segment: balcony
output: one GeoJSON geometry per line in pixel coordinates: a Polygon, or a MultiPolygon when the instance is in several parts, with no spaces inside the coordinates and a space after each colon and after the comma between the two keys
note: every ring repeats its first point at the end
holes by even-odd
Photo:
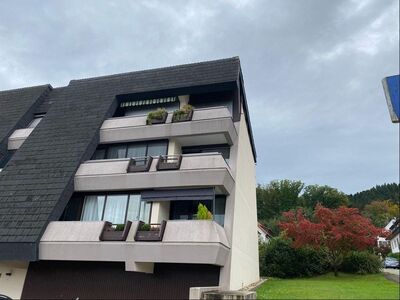
{"type": "Polygon", "coordinates": [[[229,167],[220,153],[208,153],[206,154],[188,154],[182,155],[179,168],[176,168],[176,159],[169,162],[174,167],[166,171],[166,164],[168,164],[168,158],[161,158],[162,162],[159,163],[159,157],[153,157],[150,161],[147,172],[142,166],[138,167],[144,172],[129,172],[129,170],[135,170],[131,160],[140,161],[140,159],[120,159],[98,160],[87,161],[80,166],[75,176],[75,191],[79,192],[106,191],[135,190],[170,188],[209,187],[215,187],[217,193],[224,194],[230,194],[234,185],[234,180],[229,167]],[[159,166],[163,166],[162,171],[159,166]]]}
{"type": "Polygon", "coordinates": [[[174,138],[183,146],[189,145],[192,146],[206,144],[227,144],[232,145],[238,136],[229,110],[225,107],[210,107],[212,108],[194,109],[192,120],[187,122],[172,123],[172,113],[169,113],[165,124],[150,125],[146,125],[147,115],[115,118],[108,119],[103,124],[100,130],[100,143],[111,143],[131,141],[153,140],[157,139],[174,138]]]}
{"type": "Polygon", "coordinates": [[[25,129],[21,129],[15,130],[9,138],[8,141],[8,150],[15,150],[19,149],[32,132],[35,129],[33,128],[23,128],[25,129]]]}
{"type": "Polygon", "coordinates": [[[209,264],[221,266],[225,265],[230,249],[224,228],[213,221],[197,220],[177,220],[166,222],[165,229],[161,241],[157,242],[145,241],[135,241],[135,236],[138,228],[139,222],[133,220],[126,241],[100,241],[107,222],[85,222],[79,221],[51,222],[43,235],[39,245],[39,260],[102,261],[116,261],[130,263],[182,263],[209,264]]]}

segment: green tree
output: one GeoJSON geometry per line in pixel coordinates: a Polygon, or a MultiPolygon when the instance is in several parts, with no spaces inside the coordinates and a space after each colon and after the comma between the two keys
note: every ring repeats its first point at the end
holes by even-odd
{"type": "Polygon", "coordinates": [[[300,181],[284,180],[275,180],[266,185],[259,185],[257,188],[257,198],[258,220],[268,220],[275,217],[279,217],[282,212],[295,208],[299,205],[299,196],[302,191],[304,187],[304,183],[300,181]]]}
{"type": "Polygon", "coordinates": [[[322,185],[310,185],[304,188],[304,192],[302,196],[302,202],[303,206],[309,208],[313,208],[319,203],[325,207],[330,208],[337,208],[340,206],[347,206],[349,202],[348,196],[344,193],[336,189],[326,185],[320,186],[322,185]]]}
{"type": "Polygon", "coordinates": [[[371,219],[373,224],[378,227],[385,227],[391,219],[398,215],[398,205],[387,200],[385,201],[373,201],[365,206],[363,211],[363,215],[371,219]]]}

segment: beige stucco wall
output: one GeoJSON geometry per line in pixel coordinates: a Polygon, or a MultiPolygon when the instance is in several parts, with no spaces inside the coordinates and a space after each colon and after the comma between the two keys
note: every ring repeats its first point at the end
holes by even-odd
{"type": "Polygon", "coordinates": [[[164,220],[169,220],[170,202],[168,201],[164,201],[166,202],[153,202],[152,206],[151,213],[150,223],[160,223],[164,220]]]}
{"type": "Polygon", "coordinates": [[[236,124],[238,132],[238,143],[232,147],[231,153],[232,167],[235,179],[235,185],[234,192],[230,194],[227,200],[225,229],[231,244],[231,251],[229,261],[221,270],[220,283],[223,289],[236,290],[255,282],[259,280],[258,244],[257,227],[256,186],[256,182],[255,163],[253,158],[251,146],[244,114],[242,114],[241,121],[236,124]]]}
{"type": "Polygon", "coordinates": [[[3,294],[14,299],[20,299],[22,292],[27,271],[29,263],[25,262],[6,262],[2,261],[4,262],[0,262],[0,294],[3,294]],[[11,276],[6,275],[6,273],[11,273],[11,276]]]}

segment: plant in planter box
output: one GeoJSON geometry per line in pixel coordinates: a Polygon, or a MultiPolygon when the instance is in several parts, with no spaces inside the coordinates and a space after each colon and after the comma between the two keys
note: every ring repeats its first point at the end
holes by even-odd
{"type": "Polygon", "coordinates": [[[185,104],[181,109],[174,111],[173,115],[172,122],[180,122],[189,121],[192,119],[193,113],[193,106],[189,105],[190,104],[185,104]]]}
{"type": "Polygon", "coordinates": [[[200,203],[198,206],[198,210],[196,216],[197,220],[212,220],[213,218],[213,216],[211,212],[210,212],[206,206],[200,203]]]}
{"type": "Polygon", "coordinates": [[[139,227],[139,231],[150,231],[151,229],[151,228],[150,224],[146,224],[144,223],[139,227]]]}
{"type": "Polygon", "coordinates": [[[159,108],[155,111],[149,112],[147,116],[147,120],[146,121],[147,125],[156,124],[165,123],[168,114],[165,108],[159,108]]]}
{"type": "Polygon", "coordinates": [[[124,231],[125,227],[125,224],[117,224],[115,228],[115,231],[124,231]]]}

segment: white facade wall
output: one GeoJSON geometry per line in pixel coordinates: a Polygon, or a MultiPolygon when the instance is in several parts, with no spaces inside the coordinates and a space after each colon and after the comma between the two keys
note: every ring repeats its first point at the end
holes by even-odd
{"type": "Polygon", "coordinates": [[[28,262],[6,262],[2,261],[4,262],[0,262],[0,293],[9,297],[13,299],[20,299],[21,297],[22,291],[29,264],[28,262]]]}
{"type": "Polygon", "coordinates": [[[256,183],[255,162],[253,157],[251,144],[249,138],[245,116],[241,114],[241,121],[235,124],[238,132],[238,138],[231,152],[231,157],[233,172],[235,179],[235,185],[234,192],[227,199],[225,229],[231,244],[231,250],[229,262],[226,266],[221,269],[220,282],[221,289],[237,290],[255,282],[259,281],[259,270],[258,247],[256,193],[256,183]]]}

